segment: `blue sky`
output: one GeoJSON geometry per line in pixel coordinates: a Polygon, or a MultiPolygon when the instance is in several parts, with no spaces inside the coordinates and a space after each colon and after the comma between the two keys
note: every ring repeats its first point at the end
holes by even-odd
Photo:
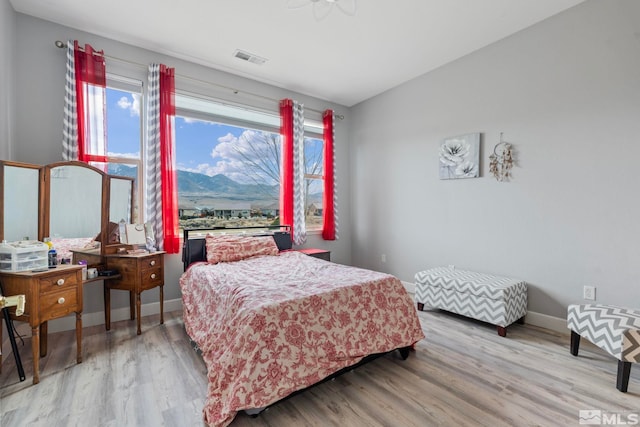
{"type": "Polygon", "coordinates": [[[116,153],[129,157],[139,157],[140,155],[140,97],[127,92],[107,88],[107,131],[108,139],[107,143],[109,153],[116,153]]]}
{"type": "MultiPolygon", "coordinates": [[[[178,169],[205,174],[211,176],[220,173],[240,183],[253,183],[247,172],[247,159],[252,158],[261,168],[272,160],[273,155],[269,149],[271,140],[269,135],[259,131],[176,116],[175,124],[176,146],[176,165],[178,169]]],[[[139,157],[140,125],[140,100],[138,95],[107,88],[107,122],[108,150],[110,154],[139,157]]],[[[306,143],[307,167],[309,171],[313,168],[313,161],[317,162],[323,146],[319,139],[306,143]]],[[[274,184],[273,179],[264,176],[265,183],[274,184]]],[[[321,173],[317,167],[315,173],[321,173]]]]}

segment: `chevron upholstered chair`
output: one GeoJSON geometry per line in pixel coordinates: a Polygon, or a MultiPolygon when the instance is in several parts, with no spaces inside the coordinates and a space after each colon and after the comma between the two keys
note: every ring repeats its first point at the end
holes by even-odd
{"type": "Polygon", "coordinates": [[[630,373],[631,363],[640,363],[640,311],[627,308],[608,305],[591,304],[581,305],[576,304],[568,306],[567,326],[571,331],[571,342],[570,351],[573,356],[577,356],[581,337],[585,338],[618,359],[617,383],[616,388],[622,392],[627,392],[630,373]]]}

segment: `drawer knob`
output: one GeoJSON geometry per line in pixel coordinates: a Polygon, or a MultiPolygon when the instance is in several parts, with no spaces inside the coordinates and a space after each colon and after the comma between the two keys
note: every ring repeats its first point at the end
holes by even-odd
{"type": "Polygon", "coordinates": [[[64,297],[60,297],[58,300],[58,304],[63,304],[65,303],[65,299],[64,297]]]}
{"type": "Polygon", "coordinates": [[[157,263],[156,262],[155,260],[151,260],[150,263],[151,266],[153,266],[157,263]]]}
{"type": "Polygon", "coordinates": [[[151,279],[155,279],[156,278],[156,274],[154,273],[152,274],[151,275],[151,279]]]}
{"type": "Polygon", "coordinates": [[[62,286],[65,282],[66,281],[62,278],[58,279],[56,283],[58,286],[62,286]]]}

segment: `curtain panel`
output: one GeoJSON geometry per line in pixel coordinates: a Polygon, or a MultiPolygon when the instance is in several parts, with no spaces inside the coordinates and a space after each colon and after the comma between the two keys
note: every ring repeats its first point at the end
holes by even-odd
{"type": "Polygon", "coordinates": [[[106,65],[103,51],[96,51],[87,43],[82,49],[77,40],[67,42],[67,54],[65,84],[65,98],[63,114],[63,147],[62,154],[63,160],[78,160],[86,162],[106,162],[106,105],[106,65]]]}
{"type": "Polygon", "coordinates": [[[323,146],[324,176],[323,209],[323,222],[322,237],[326,240],[338,240],[338,234],[337,194],[336,188],[335,173],[334,125],[335,117],[333,110],[326,110],[323,114],[323,136],[324,142],[323,146]]]}
{"type": "Polygon", "coordinates": [[[178,226],[177,181],[175,163],[174,123],[175,111],[175,70],[159,63],[149,65],[148,96],[147,138],[145,144],[145,165],[146,169],[145,192],[146,217],[153,225],[155,235],[158,248],[169,253],[178,253],[180,248],[178,226]]]}
{"type": "Polygon", "coordinates": [[[282,148],[282,158],[280,192],[280,225],[291,225],[292,240],[294,244],[299,245],[306,241],[304,180],[304,110],[303,105],[289,99],[285,99],[280,102],[282,148]]]}

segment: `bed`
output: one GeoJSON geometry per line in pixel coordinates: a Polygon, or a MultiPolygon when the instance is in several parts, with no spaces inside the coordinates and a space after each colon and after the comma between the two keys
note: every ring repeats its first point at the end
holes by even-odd
{"type": "Polygon", "coordinates": [[[293,393],[306,388],[362,361],[369,356],[383,354],[398,349],[402,358],[406,358],[412,345],[424,337],[412,300],[399,280],[391,275],[325,261],[292,250],[289,235],[285,230],[270,235],[248,236],[217,235],[209,233],[202,237],[203,229],[184,231],[183,259],[186,269],[180,279],[185,329],[201,353],[208,370],[208,394],[203,411],[204,421],[211,426],[227,426],[239,410],[254,414],[293,393]],[[194,239],[190,233],[198,233],[200,237],[194,239]]]}

